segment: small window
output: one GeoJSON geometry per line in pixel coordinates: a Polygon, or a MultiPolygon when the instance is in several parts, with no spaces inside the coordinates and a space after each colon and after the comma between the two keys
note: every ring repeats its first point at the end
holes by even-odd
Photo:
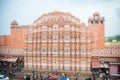
{"type": "Polygon", "coordinates": [[[73,25],[71,28],[72,31],[75,31],[75,27],[73,25]]]}
{"type": "Polygon", "coordinates": [[[33,29],[34,31],[35,34],[37,31],[37,29],[33,29]]]}
{"type": "Polygon", "coordinates": [[[110,50],[110,54],[112,54],[112,50],[110,50]]]}
{"type": "Polygon", "coordinates": [[[81,52],[82,54],[86,54],[86,50],[85,46],[81,46],[81,52]]]}
{"type": "Polygon", "coordinates": [[[47,41],[47,36],[42,36],[42,41],[47,41]]]}
{"type": "Polygon", "coordinates": [[[42,63],[46,63],[46,58],[43,58],[42,61],[42,63]]]}
{"type": "Polygon", "coordinates": [[[83,34],[84,33],[86,32],[86,28],[84,26],[80,28],[80,30],[83,34]]]}
{"type": "Polygon", "coordinates": [[[54,25],[53,26],[53,30],[58,30],[58,25],[56,24],[54,25]]]}
{"type": "Polygon", "coordinates": [[[91,21],[91,24],[93,24],[93,21],[91,21]]]}
{"type": "Polygon", "coordinates": [[[52,52],[58,52],[58,47],[53,47],[52,50],[52,52]]]}
{"type": "Polygon", "coordinates": [[[70,41],[70,36],[64,36],[64,41],[70,41]]]}
{"type": "Polygon", "coordinates": [[[85,42],[86,41],[86,37],[81,37],[81,42],[85,42]]]}
{"type": "Polygon", "coordinates": [[[64,28],[64,30],[70,30],[70,25],[65,25],[64,28]]]}
{"type": "Polygon", "coordinates": [[[40,30],[42,29],[38,28],[38,32],[40,32],[40,30]]]}
{"type": "Polygon", "coordinates": [[[104,21],[101,21],[101,25],[103,22],[104,21]]]}
{"type": "Polygon", "coordinates": [[[32,48],[28,48],[28,52],[32,52],[32,48]]]}
{"type": "Polygon", "coordinates": [[[65,64],[69,64],[69,59],[65,59],[65,64]]]}
{"type": "Polygon", "coordinates": [[[42,48],[42,52],[46,52],[47,51],[46,48],[42,48]]]}
{"type": "Polygon", "coordinates": [[[66,53],[70,53],[70,48],[65,48],[64,51],[66,53]]]}
{"type": "Polygon", "coordinates": [[[58,36],[53,36],[53,41],[58,41],[58,36]]]}
{"type": "Polygon", "coordinates": [[[45,31],[47,30],[47,26],[42,26],[42,30],[45,31]]]}
{"type": "Polygon", "coordinates": [[[98,21],[95,21],[96,24],[98,24],[98,21]]]}
{"type": "Polygon", "coordinates": [[[33,33],[33,29],[28,29],[28,33],[33,33]]]}

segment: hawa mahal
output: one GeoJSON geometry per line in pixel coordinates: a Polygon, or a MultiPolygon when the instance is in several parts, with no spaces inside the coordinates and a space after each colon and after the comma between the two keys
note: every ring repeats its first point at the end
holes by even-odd
{"type": "Polygon", "coordinates": [[[95,12],[92,16],[88,18],[88,23],[81,22],[80,19],[74,16],[70,13],[64,12],[54,11],[52,12],[43,14],[31,24],[29,25],[18,25],[17,21],[15,21],[15,20],[11,22],[11,34],[9,35],[1,35],[0,38],[0,54],[1,58],[0,59],[2,61],[8,61],[12,60],[15,61],[19,58],[19,59],[23,59],[24,63],[24,69],[51,70],[68,71],[85,72],[89,74],[91,73],[91,71],[102,69],[108,70],[112,76],[113,75],[117,74],[120,70],[120,46],[116,45],[114,45],[106,46],[104,40],[105,42],[105,29],[104,31],[105,26],[104,23],[105,19],[97,12],[95,12]]]}

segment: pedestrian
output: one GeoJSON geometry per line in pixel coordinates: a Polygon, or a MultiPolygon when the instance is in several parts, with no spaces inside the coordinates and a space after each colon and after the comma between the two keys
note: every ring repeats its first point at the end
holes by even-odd
{"type": "Polygon", "coordinates": [[[66,73],[64,74],[65,76],[66,79],[66,73]]]}
{"type": "Polygon", "coordinates": [[[79,79],[75,76],[74,80],[78,80],[79,79]]]}
{"type": "Polygon", "coordinates": [[[40,80],[43,80],[43,77],[40,72],[40,80]]]}
{"type": "Polygon", "coordinates": [[[15,72],[13,72],[13,76],[16,76],[15,72]]]}
{"type": "Polygon", "coordinates": [[[10,71],[9,74],[12,75],[13,73],[14,72],[10,71]]]}
{"type": "Polygon", "coordinates": [[[78,80],[77,76],[76,79],[77,80],[78,80]]]}

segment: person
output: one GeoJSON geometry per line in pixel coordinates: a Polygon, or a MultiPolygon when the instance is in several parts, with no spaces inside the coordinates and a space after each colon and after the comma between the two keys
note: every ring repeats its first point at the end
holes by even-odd
{"type": "Polygon", "coordinates": [[[15,72],[13,72],[13,76],[16,76],[15,72]]]}
{"type": "Polygon", "coordinates": [[[66,79],[66,73],[64,74],[65,76],[66,79]]]}
{"type": "Polygon", "coordinates": [[[55,79],[53,80],[57,80],[57,75],[55,73],[53,77],[55,79]]]}
{"type": "Polygon", "coordinates": [[[75,76],[74,80],[78,80],[77,76],[76,78],[75,76]]]}
{"type": "Polygon", "coordinates": [[[40,72],[40,80],[43,80],[43,77],[40,72]]]}
{"type": "Polygon", "coordinates": [[[10,71],[9,74],[12,75],[13,73],[14,72],[10,71]]]}
{"type": "Polygon", "coordinates": [[[75,76],[74,80],[78,80],[76,76],[75,76]]]}
{"type": "Polygon", "coordinates": [[[77,76],[76,79],[77,80],[78,80],[77,76]]]}
{"type": "Polygon", "coordinates": [[[32,76],[34,79],[35,74],[34,70],[32,70],[32,76]]]}

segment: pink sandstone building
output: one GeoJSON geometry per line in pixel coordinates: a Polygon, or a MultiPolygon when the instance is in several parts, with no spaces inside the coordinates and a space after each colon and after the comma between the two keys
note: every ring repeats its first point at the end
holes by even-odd
{"type": "MultiPolygon", "coordinates": [[[[69,13],[67,13],[56,11],[54,11],[49,13],[44,14],[41,16],[30,25],[20,25],[15,21],[14,20],[11,24],[11,35],[5,35],[0,36],[0,54],[3,55],[22,56],[24,57],[24,69],[46,70],[50,70],[69,71],[74,72],[72,71],[78,72],[82,72],[88,74],[92,73],[91,72],[91,68],[94,72],[94,70],[103,70],[103,68],[107,69],[114,77],[114,73],[116,76],[120,70],[120,46],[105,46],[104,39],[104,33],[105,35],[104,28],[104,17],[101,17],[99,13],[97,12],[94,13],[93,16],[88,19],[88,25],[83,22],[82,22],[76,17],[69,13]]],[[[9,56],[5,56],[3,57],[8,57],[8,61],[9,60],[9,56]]],[[[3,59],[2,57],[1,60],[3,59]]]]}

